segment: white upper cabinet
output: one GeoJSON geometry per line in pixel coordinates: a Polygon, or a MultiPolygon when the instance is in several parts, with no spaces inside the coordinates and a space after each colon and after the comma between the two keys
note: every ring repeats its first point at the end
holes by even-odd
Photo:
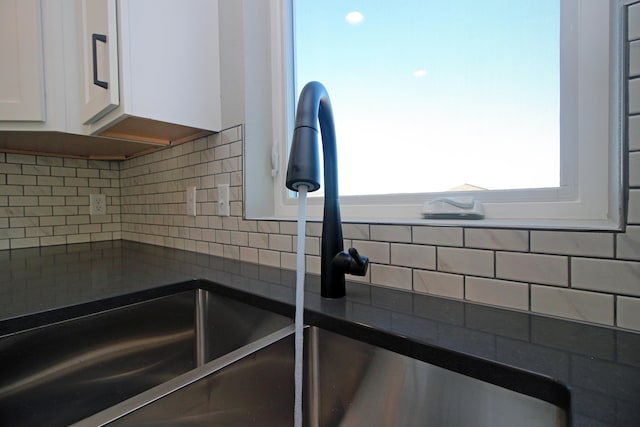
{"type": "Polygon", "coordinates": [[[39,0],[0,0],[0,121],[31,121],[44,122],[46,118],[45,107],[43,55],[41,22],[42,18],[39,0]]]}
{"type": "MultiPolygon", "coordinates": [[[[95,34],[115,30],[112,23],[100,23],[95,31],[88,26],[83,30],[84,46],[83,75],[84,101],[94,101],[86,94],[94,92],[102,95],[119,86],[119,100],[112,96],[106,101],[96,102],[95,109],[82,108],[86,134],[163,144],[183,142],[221,129],[220,75],[218,19],[218,2],[214,0],[118,0],[116,4],[117,14],[117,59],[110,56],[108,49],[114,49],[115,35],[106,34],[106,42],[89,40],[95,34]],[[112,69],[117,62],[119,83],[112,69]],[[95,61],[93,56],[94,44],[97,51],[95,61]],[[103,81],[108,87],[100,87],[103,81]]],[[[114,3],[116,0],[78,0],[80,9],[94,3],[114,3]]],[[[107,6],[95,21],[114,20],[114,15],[107,6]]],[[[91,21],[91,14],[82,12],[83,20],[91,21]]]]}
{"type": "MultiPolygon", "coordinates": [[[[76,53],[72,41],[76,39],[75,20],[69,18],[69,11],[73,11],[73,0],[42,1],[38,0],[0,0],[0,131],[81,131],[81,126],[69,127],[68,100],[75,102],[78,97],[78,78],[76,53]]],[[[0,148],[4,147],[4,139],[0,137],[0,148]]]]}
{"type": "Polygon", "coordinates": [[[218,0],[0,0],[0,151],[11,151],[102,158],[126,158],[151,150],[156,146],[185,142],[221,130],[221,103],[218,0]],[[87,138],[100,135],[108,138],[87,138]]]}
{"type": "Polygon", "coordinates": [[[119,105],[119,98],[117,22],[116,11],[116,0],[80,0],[78,12],[80,36],[80,61],[82,81],[81,94],[81,120],[83,124],[92,123],[119,105]]]}

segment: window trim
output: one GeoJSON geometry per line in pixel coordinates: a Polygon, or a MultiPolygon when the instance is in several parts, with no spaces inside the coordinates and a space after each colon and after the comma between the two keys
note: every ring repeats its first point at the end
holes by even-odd
{"type": "MultiPolygon", "coordinates": [[[[599,91],[585,91],[586,87],[594,88],[595,67],[580,67],[580,77],[571,79],[575,88],[579,90],[580,107],[571,119],[590,126],[580,129],[577,137],[583,148],[586,140],[590,149],[581,149],[563,144],[561,155],[562,168],[561,187],[550,189],[500,190],[476,192],[456,192],[455,196],[472,195],[484,204],[486,220],[422,220],[421,211],[423,202],[448,193],[400,194],[381,196],[341,196],[343,222],[401,223],[482,227],[544,228],[618,230],[623,229],[624,209],[623,139],[626,119],[625,97],[624,46],[623,30],[624,2],[620,0],[608,2],[612,18],[605,26],[601,21],[603,1],[599,0],[568,0],[563,7],[570,12],[579,12],[583,20],[583,28],[590,28],[589,32],[581,31],[573,43],[579,47],[592,46],[596,43],[608,43],[608,60],[599,72],[607,76],[608,84],[599,86],[599,91]],[[607,125],[594,128],[596,121],[588,118],[599,115],[606,118],[607,125]],[[603,90],[610,101],[609,106],[605,107],[589,100],[602,99],[603,90]],[[609,158],[607,168],[596,167],[598,159],[609,158]],[[579,155],[579,166],[566,160],[579,155]],[[608,144],[599,143],[598,135],[608,140],[608,144]],[[609,22],[614,23],[613,28],[609,28],[609,22]]],[[[278,173],[272,180],[271,201],[245,199],[245,217],[253,219],[295,219],[297,212],[297,203],[286,189],[284,183],[288,153],[288,144],[294,109],[293,70],[292,0],[271,0],[271,94],[272,134],[278,159],[274,159],[278,173]]],[[[322,214],[322,198],[309,198],[308,212],[311,219],[320,219],[322,214]]],[[[246,173],[245,186],[250,188],[253,180],[264,180],[265,174],[252,168],[251,173],[246,173]]],[[[598,64],[604,63],[591,58],[591,52],[584,49],[576,54],[581,64],[590,60],[598,64]]],[[[251,146],[258,141],[245,140],[245,158],[251,157],[251,146]]],[[[562,86],[564,91],[569,85],[564,80],[562,86]]],[[[246,121],[249,128],[251,117],[247,116],[246,121]]],[[[247,102],[251,102],[251,94],[247,94],[247,102]]],[[[564,79],[570,74],[564,73],[564,79]]]]}

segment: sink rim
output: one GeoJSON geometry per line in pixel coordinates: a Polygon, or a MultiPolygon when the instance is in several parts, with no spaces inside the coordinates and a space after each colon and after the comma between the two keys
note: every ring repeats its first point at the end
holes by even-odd
{"type": "MultiPolygon", "coordinates": [[[[456,372],[545,401],[565,410],[569,418],[572,414],[570,390],[565,384],[549,376],[490,359],[449,349],[394,332],[389,332],[375,326],[361,323],[305,308],[304,319],[306,325],[315,326],[456,372]]],[[[276,298],[236,288],[231,285],[204,279],[193,279],[186,281],[152,288],[74,305],[3,320],[0,324],[0,337],[17,332],[111,309],[189,290],[202,289],[294,319],[295,305],[276,298]]]]}

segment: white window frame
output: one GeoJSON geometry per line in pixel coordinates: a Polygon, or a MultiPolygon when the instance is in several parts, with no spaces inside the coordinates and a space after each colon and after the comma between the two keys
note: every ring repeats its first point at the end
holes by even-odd
{"type": "MultiPolygon", "coordinates": [[[[563,19],[572,19],[571,27],[580,29],[572,33],[568,32],[569,25],[561,25],[562,52],[561,99],[572,99],[573,109],[561,108],[562,121],[580,125],[575,133],[570,126],[561,126],[561,138],[565,139],[561,149],[561,187],[549,189],[501,190],[455,193],[451,196],[471,195],[484,204],[485,220],[422,220],[421,210],[424,202],[448,194],[444,193],[404,194],[365,196],[340,196],[343,222],[450,225],[475,227],[540,228],[619,230],[624,227],[623,138],[625,134],[625,88],[623,20],[624,0],[565,0],[562,12],[563,19]]],[[[271,93],[271,129],[261,129],[274,137],[270,163],[251,154],[265,152],[265,139],[251,138],[251,114],[246,114],[247,132],[245,136],[245,217],[252,219],[295,219],[297,212],[297,202],[285,188],[288,143],[294,117],[292,10],[292,0],[270,0],[271,93]],[[253,148],[259,144],[263,147],[259,150],[253,148]]],[[[307,215],[314,220],[322,217],[322,198],[310,198],[307,215]]],[[[264,42],[254,35],[254,41],[246,38],[245,47],[264,42]]],[[[252,103],[252,94],[247,92],[246,103],[252,103]]],[[[248,70],[247,81],[252,78],[248,70]]]]}

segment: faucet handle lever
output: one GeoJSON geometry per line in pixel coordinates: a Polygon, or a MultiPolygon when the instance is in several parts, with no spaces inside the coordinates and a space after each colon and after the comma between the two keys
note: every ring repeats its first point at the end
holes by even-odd
{"type": "Polygon", "coordinates": [[[356,248],[352,247],[348,249],[348,252],[359,267],[361,267],[365,266],[365,262],[366,256],[364,260],[360,255],[356,248]]]}
{"type": "Polygon", "coordinates": [[[342,272],[353,275],[362,276],[366,274],[368,267],[368,258],[365,256],[361,256],[355,248],[350,248],[348,252],[342,251],[335,255],[335,256],[332,260],[332,266],[342,272]]]}

